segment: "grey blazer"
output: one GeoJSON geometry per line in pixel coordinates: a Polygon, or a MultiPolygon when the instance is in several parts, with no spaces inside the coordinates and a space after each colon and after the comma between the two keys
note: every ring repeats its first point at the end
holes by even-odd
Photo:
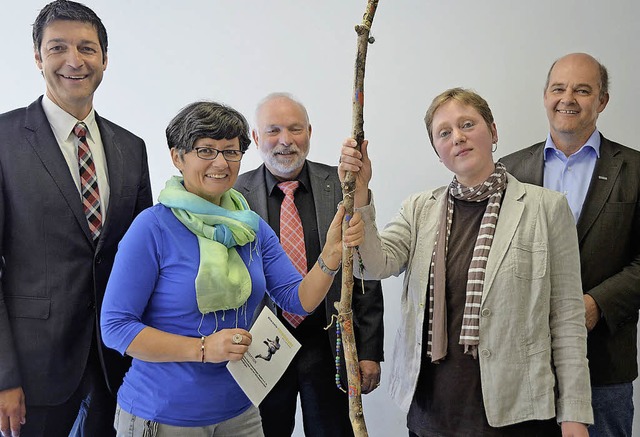
{"type": "MultiPolygon", "coordinates": [[[[370,360],[378,362],[383,361],[383,342],[384,338],[383,317],[383,299],[380,281],[365,281],[365,290],[363,294],[359,280],[355,281],[353,295],[354,324],[357,349],[359,360],[370,360]]],[[[342,193],[336,167],[327,166],[323,164],[307,161],[314,201],[320,242],[321,246],[325,244],[327,231],[334,216],[338,204],[342,199],[342,193]]],[[[244,195],[252,209],[268,222],[267,203],[267,191],[265,179],[266,166],[262,165],[257,169],[240,175],[234,187],[244,195]]],[[[337,275],[324,301],[328,325],[332,315],[337,313],[333,304],[340,300],[341,275],[337,275]]],[[[326,344],[335,353],[336,334],[334,329],[328,329],[330,344],[326,344]]],[[[269,300],[268,304],[275,310],[275,303],[269,300]]]]}
{"type": "MultiPolygon", "coordinates": [[[[78,191],[42,107],[41,98],[29,106],[0,115],[0,254],[2,258],[0,286],[0,390],[22,386],[28,405],[54,405],[64,402],[77,388],[85,368],[92,340],[102,346],[98,318],[107,280],[111,270],[118,243],[135,216],[152,203],[146,151],[144,141],[96,114],[107,160],[110,191],[109,207],[100,237],[95,246],[92,240],[78,191]]],[[[128,361],[112,350],[101,347],[99,356],[109,389],[115,394],[129,365],[128,361]]]]}
{"type": "MultiPolygon", "coordinates": [[[[489,425],[497,427],[530,420],[555,418],[559,421],[593,422],[586,350],[586,330],[578,267],[579,260],[577,240],[570,208],[561,194],[522,183],[509,175],[494,238],[488,257],[480,311],[478,356],[483,401],[489,425]]],[[[429,267],[444,201],[445,187],[412,195],[404,201],[398,214],[378,233],[373,204],[360,208],[365,222],[365,240],[360,250],[368,279],[380,279],[404,273],[403,288],[401,292],[401,321],[394,345],[389,394],[407,412],[415,393],[423,355],[423,330],[428,299],[429,267]]]]}
{"type": "MultiPolygon", "coordinates": [[[[588,355],[592,385],[596,386],[609,384],[631,382],[637,377],[637,334],[638,312],[640,308],[640,152],[611,141],[601,135],[601,148],[584,205],[577,224],[581,262],[581,275],[584,292],[592,296],[602,311],[603,318],[588,335],[588,355]]],[[[510,155],[501,159],[510,173],[522,181],[539,185],[543,185],[544,157],[544,141],[510,155]]]]}

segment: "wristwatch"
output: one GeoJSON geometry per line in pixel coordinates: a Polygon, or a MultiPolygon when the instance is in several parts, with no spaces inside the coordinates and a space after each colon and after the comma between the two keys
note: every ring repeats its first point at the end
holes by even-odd
{"type": "Polygon", "coordinates": [[[332,277],[336,275],[340,268],[340,264],[337,269],[334,270],[329,268],[325,263],[321,256],[322,255],[319,255],[317,260],[318,264],[323,272],[328,275],[332,276],[332,277]]]}

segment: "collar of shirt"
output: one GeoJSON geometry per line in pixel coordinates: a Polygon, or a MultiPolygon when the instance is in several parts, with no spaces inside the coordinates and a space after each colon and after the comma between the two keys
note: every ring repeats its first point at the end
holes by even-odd
{"type": "MultiPolygon", "coordinates": [[[[311,191],[310,185],[310,181],[307,162],[305,161],[302,169],[296,180],[300,182],[298,189],[303,189],[307,192],[311,191]]],[[[267,186],[267,192],[270,197],[273,193],[274,189],[281,193],[281,189],[277,188],[277,184],[284,181],[279,180],[265,167],[265,179],[267,186]]]]}
{"type": "Polygon", "coordinates": [[[93,136],[97,131],[97,125],[95,117],[95,112],[93,108],[84,120],[78,120],[73,116],[65,111],[56,104],[45,94],[42,100],[43,109],[58,143],[61,144],[70,141],[75,141],[75,136],[72,131],[78,121],[84,122],[87,127],[87,137],[95,142],[96,140],[93,136]]]}
{"type": "MultiPolygon", "coordinates": [[[[600,153],[601,137],[599,132],[596,128],[583,146],[571,156],[575,156],[584,154],[590,149],[594,151],[596,158],[600,158],[600,153]]],[[[564,153],[558,150],[551,137],[551,134],[549,133],[546,140],[544,148],[544,160],[547,161],[552,155],[560,159],[565,163],[568,158],[564,153]]]]}

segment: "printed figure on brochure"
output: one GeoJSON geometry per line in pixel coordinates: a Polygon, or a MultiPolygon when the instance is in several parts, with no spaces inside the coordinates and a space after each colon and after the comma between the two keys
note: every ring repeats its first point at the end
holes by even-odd
{"type": "Polygon", "coordinates": [[[272,356],[277,352],[280,348],[279,336],[275,336],[275,340],[271,340],[268,338],[262,342],[267,346],[267,353],[266,357],[261,354],[256,355],[255,358],[260,358],[266,361],[270,361],[272,356]]]}

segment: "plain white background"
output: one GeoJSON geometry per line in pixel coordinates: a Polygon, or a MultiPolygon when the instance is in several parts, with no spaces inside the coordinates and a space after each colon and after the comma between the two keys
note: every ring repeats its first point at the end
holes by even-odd
{"type": "MultiPolygon", "coordinates": [[[[539,0],[534,2],[486,1],[381,0],[372,28],[377,42],[369,48],[365,89],[365,129],[375,170],[372,186],[376,196],[379,224],[384,224],[397,210],[402,199],[413,192],[448,183],[451,176],[432,152],[422,119],[432,97],[447,88],[458,86],[473,88],[486,98],[493,110],[500,136],[496,158],[546,138],[547,123],[542,103],[542,91],[547,70],[554,59],[570,52],[585,51],[599,58],[611,71],[611,100],[597,125],[608,138],[639,149],[637,138],[640,58],[638,54],[640,2],[629,0],[602,2],[574,0],[539,0]]],[[[298,1],[294,0],[246,1],[194,0],[174,1],[86,0],[102,19],[109,34],[109,65],[94,102],[97,112],[146,139],[155,199],[169,176],[174,174],[164,136],[165,126],[181,107],[197,99],[215,99],[234,106],[252,120],[256,102],[271,91],[288,91],[298,96],[308,108],[313,128],[311,160],[337,164],[340,142],[351,133],[351,99],[356,38],[353,26],[360,21],[366,4],[365,0],[298,1]]],[[[0,24],[4,60],[0,69],[0,112],[27,105],[44,92],[44,82],[34,64],[30,26],[44,2],[32,0],[4,1],[0,24]]],[[[405,418],[386,393],[391,352],[399,316],[399,277],[384,281],[387,363],[383,363],[382,387],[364,398],[365,415],[370,436],[406,435],[405,418]]],[[[252,145],[242,164],[242,172],[257,167],[261,160],[252,145]]],[[[295,436],[304,435],[299,425],[295,436]]]]}

